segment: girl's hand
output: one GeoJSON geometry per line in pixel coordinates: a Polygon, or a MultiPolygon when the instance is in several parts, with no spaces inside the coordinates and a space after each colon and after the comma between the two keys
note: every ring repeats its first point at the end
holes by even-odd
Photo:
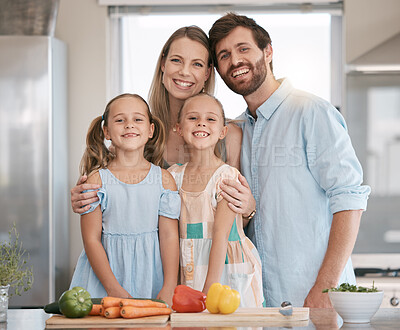
{"type": "Polygon", "coordinates": [[[87,181],[87,176],[82,176],[79,180],[76,186],[71,189],[71,204],[72,208],[75,213],[81,214],[85,212],[90,209],[90,204],[98,201],[97,192],[95,191],[81,193],[85,190],[94,190],[100,188],[100,185],[94,184],[83,184],[87,181]]]}
{"type": "Polygon", "coordinates": [[[107,295],[111,297],[124,298],[122,299],[129,298],[134,298],[121,286],[118,287],[120,288],[115,288],[107,291],[107,295]]]}
{"type": "Polygon", "coordinates": [[[212,234],[212,241],[209,258],[207,274],[202,292],[206,294],[213,283],[220,282],[223,271],[226,258],[229,236],[232,229],[232,225],[236,217],[236,213],[229,208],[228,203],[225,199],[222,199],[218,202],[214,218],[214,222],[212,234]]]}
{"type": "Polygon", "coordinates": [[[160,299],[166,302],[170,308],[172,305],[172,299],[174,292],[174,288],[170,289],[163,286],[163,288],[162,288],[157,296],[157,299],[160,299]]]}
{"type": "Polygon", "coordinates": [[[249,216],[256,208],[256,202],[252,194],[249,186],[246,179],[243,175],[239,174],[239,179],[240,183],[234,180],[226,179],[220,186],[222,190],[221,195],[228,203],[229,208],[236,213],[242,214],[245,217],[249,216]]]}

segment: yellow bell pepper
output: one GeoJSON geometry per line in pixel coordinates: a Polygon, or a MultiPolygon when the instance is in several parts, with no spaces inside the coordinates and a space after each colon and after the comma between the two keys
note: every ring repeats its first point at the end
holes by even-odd
{"type": "Polygon", "coordinates": [[[206,299],[206,306],[207,310],[211,313],[217,313],[228,314],[232,313],[239,307],[240,303],[240,296],[239,292],[233,289],[226,285],[222,285],[221,283],[213,283],[210,287],[206,299]]]}

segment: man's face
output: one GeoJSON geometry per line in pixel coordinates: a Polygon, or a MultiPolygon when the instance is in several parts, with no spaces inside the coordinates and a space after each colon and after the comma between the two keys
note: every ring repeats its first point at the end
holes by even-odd
{"type": "Polygon", "coordinates": [[[268,70],[267,68],[272,58],[272,52],[263,51],[259,49],[253,37],[251,30],[243,27],[237,27],[225,38],[218,42],[215,49],[218,63],[218,72],[223,80],[231,90],[243,96],[249,95],[253,93],[262,85],[266,78],[268,70]]]}

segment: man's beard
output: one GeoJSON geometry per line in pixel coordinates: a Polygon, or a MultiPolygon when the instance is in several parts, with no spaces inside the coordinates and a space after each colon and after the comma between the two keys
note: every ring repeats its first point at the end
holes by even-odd
{"type": "Polygon", "coordinates": [[[251,63],[244,63],[237,67],[231,68],[227,72],[232,72],[233,70],[245,65],[249,67],[249,68],[253,73],[253,77],[251,81],[247,83],[238,83],[234,81],[230,80],[231,76],[227,77],[222,77],[227,86],[234,92],[243,96],[247,96],[255,92],[262,84],[265,80],[267,75],[267,70],[266,66],[263,55],[255,64],[255,68],[251,63]]]}

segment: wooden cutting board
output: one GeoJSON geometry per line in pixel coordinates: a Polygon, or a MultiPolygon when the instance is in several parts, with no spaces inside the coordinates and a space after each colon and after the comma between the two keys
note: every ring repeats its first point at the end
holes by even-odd
{"type": "Polygon", "coordinates": [[[132,326],[163,328],[163,325],[167,326],[169,315],[152,316],[133,319],[123,319],[125,318],[110,319],[100,316],[87,316],[83,318],[67,318],[62,315],[54,315],[46,321],[46,329],[74,328],[91,328],[95,327],[100,328],[109,328],[111,327],[116,328],[120,327],[125,328],[132,326]]]}
{"type": "Polygon", "coordinates": [[[200,313],[177,313],[173,312],[170,317],[172,326],[181,325],[192,326],[197,324],[197,326],[206,324],[208,325],[212,324],[217,325],[221,324],[225,325],[229,323],[232,324],[237,324],[239,323],[243,325],[251,326],[251,324],[259,324],[273,326],[283,326],[288,325],[292,327],[295,326],[304,326],[308,324],[309,316],[309,308],[298,308],[294,307],[292,316],[285,316],[279,313],[279,308],[238,308],[233,314],[212,314],[207,311],[200,313]]]}

